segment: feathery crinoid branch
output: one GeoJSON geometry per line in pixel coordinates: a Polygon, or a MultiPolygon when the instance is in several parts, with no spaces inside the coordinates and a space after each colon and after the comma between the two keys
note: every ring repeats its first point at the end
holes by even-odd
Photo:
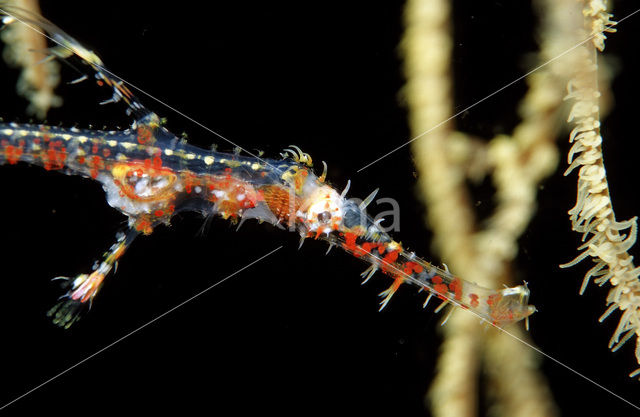
{"type": "MultiPolygon", "coordinates": [[[[617,309],[623,313],[608,346],[615,351],[635,335],[637,336],[636,357],[640,364],[640,283],[638,279],[640,268],[634,266],[628,251],[635,242],[637,233],[636,217],[625,221],[617,221],[612,205],[603,159],[598,100],[600,96],[597,80],[597,52],[604,49],[605,32],[614,32],[612,17],[607,11],[605,0],[586,1],[582,11],[585,18],[585,38],[590,40],[581,45],[575,56],[575,74],[568,84],[568,93],[565,99],[572,101],[572,108],[567,122],[575,124],[569,139],[573,144],[568,155],[569,166],[564,175],[579,167],[577,200],[575,206],[569,211],[573,230],[582,233],[582,240],[586,242],[579,248],[582,252],[572,261],[561,267],[572,266],[587,258],[591,258],[595,264],[585,275],[580,292],[584,292],[591,278],[600,286],[608,282],[612,286],[607,297],[607,311],[599,318],[601,322],[617,309]]],[[[630,374],[633,378],[640,374],[640,368],[630,374]]]]}

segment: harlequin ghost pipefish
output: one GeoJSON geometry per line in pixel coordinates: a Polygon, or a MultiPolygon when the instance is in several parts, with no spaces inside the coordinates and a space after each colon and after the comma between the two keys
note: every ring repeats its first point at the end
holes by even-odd
{"type": "Polygon", "coordinates": [[[498,326],[524,319],[536,311],[532,305],[528,305],[529,291],[526,285],[498,290],[487,289],[457,277],[405,250],[364,211],[376,192],[359,204],[346,198],[346,189],[341,193],[326,182],[327,166],[319,177],[314,171],[311,157],[294,146],[285,150],[280,159],[265,159],[198,148],[181,140],[164,127],[160,118],[142,104],[121,79],[107,70],[98,56],[44,18],[27,11],[0,2],[2,24],[28,24],[32,29],[44,31],[55,44],[48,52],[50,57],[76,61],[92,75],[98,85],[110,88],[113,94],[109,102],[123,102],[134,121],[129,129],[118,131],[105,131],[30,124],[0,124],[0,164],[15,164],[22,162],[98,181],[102,185],[109,205],[127,216],[128,224],[91,272],[70,278],[57,277],[66,280],[67,292],[48,313],[56,324],[67,328],[77,321],[82,311],[89,306],[116,264],[138,235],[150,235],[159,224],[169,225],[173,216],[180,212],[193,211],[208,216],[216,214],[233,222],[255,219],[300,233],[301,241],[307,238],[325,240],[331,247],[336,246],[369,264],[362,276],[365,283],[379,270],[393,280],[389,288],[381,293],[381,310],[404,282],[428,293],[426,304],[434,296],[442,300],[436,312],[448,304],[471,311],[482,319],[498,326]]]}

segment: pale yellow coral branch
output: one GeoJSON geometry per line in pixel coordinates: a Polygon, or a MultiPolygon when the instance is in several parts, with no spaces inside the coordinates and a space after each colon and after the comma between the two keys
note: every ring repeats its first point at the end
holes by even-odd
{"type": "MultiPolygon", "coordinates": [[[[504,136],[496,138],[486,147],[453,130],[452,122],[445,124],[412,144],[419,173],[419,182],[427,207],[429,225],[434,231],[434,245],[446,261],[459,275],[483,285],[497,287],[508,281],[511,262],[517,253],[517,240],[533,216],[538,186],[557,166],[558,154],[554,141],[557,135],[555,131],[563,98],[562,90],[566,80],[556,77],[551,66],[526,77],[530,88],[520,108],[523,121],[515,130],[512,137],[504,136]],[[476,224],[474,211],[465,184],[466,176],[472,172],[477,177],[487,174],[488,169],[493,169],[497,206],[486,228],[482,229],[476,224]],[[474,171],[467,168],[470,152],[474,153],[474,171]]],[[[476,373],[483,369],[501,369],[500,373],[488,372],[489,385],[494,387],[492,410],[502,410],[503,415],[546,416],[556,413],[549,392],[536,367],[535,353],[516,344],[514,340],[492,331],[483,332],[471,315],[457,314],[444,327],[445,340],[438,362],[438,373],[429,392],[431,408],[435,416],[476,415],[478,391],[476,373]],[[516,389],[507,382],[513,380],[522,382],[516,389]],[[508,358],[495,352],[509,353],[508,358]]],[[[406,30],[402,45],[406,56],[405,67],[407,82],[405,93],[409,107],[409,121],[413,132],[425,132],[452,115],[449,19],[449,2],[434,0],[410,0],[406,8],[406,30]]],[[[554,52],[546,48],[540,55],[541,63],[549,60],[554,52]]]]}
{"type": "MultiPolygon", "coordinates": [[[[8,25],[1,34],[1,38],[6,44],[3,54],[5,60],[9,65],[23,68],[17,86],[17,92],[31,102],[26,111],[43,120],[51,107],[59,107],[62,103],[62,99],[54,94],[54,88],[59,84],[59,64],[54,61],[40,62],[44,55],[33,51],[45,51],[47,47],[46,39],[39,33],[25,25],[8,25]]],[[[40,9],[37,0],[13,0],[14,5],[40,15],[40,9]]]]}

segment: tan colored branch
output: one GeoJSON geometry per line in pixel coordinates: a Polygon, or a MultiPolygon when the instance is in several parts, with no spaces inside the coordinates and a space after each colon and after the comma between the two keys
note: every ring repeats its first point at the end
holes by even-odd
{"type": "MultiPolygon", "coordinates": [[[[409,107],[410,126],[415,134],[421,134],[450,117],[452,108],[450,72],[451,38],[449,34],[449,2],[442,0],[408,0],[405,11],[406,28],[402,44],[405,55],[405,68],[407,80],[405,91],[409,107]]],[[[471,237],[474,226],[474,216],[464,184],[464,172],[462,167],[451,162],[447,146],[447,140],[451,132],[451,124],[445,124],[414,143],[413,148],[417,166],[420,171],[419,184],[428,207],[429,224],[433,226],[435,233],[435,246],[441,249],[444,258],[456,265],[456,271],[461,274],[473,270],[472,264],[466,261],[474,258],[474,249],[471,237]]],[[[452,317],[444,328],[445,338],[437,364],[438,373],[432,385],[429,395],[431,409],[435,416],[474,416],[477,408],[478,336],[479,330],[474,317],[460,314],[452,317]]]]}
{"type": "MultiPolygon", "coordinates": [[[[23,68],[17,86],[17,93],[31,101],[26,111],[43,120],[50,107],[59,107],[62,103],[62,99],[54,94],[54,88],[59,84],[59,65],[56,61],[40,62],[46,55],[34,51],[45,51],[47,47],[46,38],[26,25],[8,25],[2,32],[0,36],[6,45],[3,54],[5,61],[11,66],[23,68]]],[[[15,5],[19,7],[40,15],[40,9],[37,0],[14,0],[15,5]]]]}
{"type": "MultiPolygon", "coordinates": [[[[430,130],[452,115],[449,19],[448,2],[433,0],[410,0],[406,7],[406,30],[402,46],[406,55],[405,68],[407,83],[405,92],[409,108],[409,120],[414,137],[430,131],[412,144],[419,175],[419,185],[427,206],[428,222],[434,233],[434,245],[448,265],[463,277],[486,286],[499,287],[510,280],[511,263],[518,252],[517,241],[535,212],[538,184],[555,170],[559,154],[554,143],[566,80],[556,74],[554,65],[528,76],[529,90],[520,107],[523,122],[516,128],[512,136],[501,136],[484,145],[455,130],[452,123],[430,130]],[[496,193],[497,206],[486,228],[482,229],[476,224],[474,211],[465,184],[465,176],[473,172],[475,176],[483,175],[492,170],[496,193]],[[476,170],[468,170],[468,162],[473,160],[476,170]]],[[[550,393],[537,369],[537,354],[513,339],[494,331],[483,331],[473,316],[459,313],[452,317],[444,328],[445,339],[437,365],[438,373],[429,392],[431,408],[435,416],[471,416],[477,413],[477,373],[485,368],[493,402],[490,408],[504,415],[541,416],[554,415],[555,409],[550,393]],[[516,389],[509,381],[520,381],[516,389]]],[[[540,50],[540,64],[555,52],[556,43],[549,41],[540,50]]],[[[560,13],[557,8],[568,7],[565,1],[555,3],[554,13],[560,13]]]]}

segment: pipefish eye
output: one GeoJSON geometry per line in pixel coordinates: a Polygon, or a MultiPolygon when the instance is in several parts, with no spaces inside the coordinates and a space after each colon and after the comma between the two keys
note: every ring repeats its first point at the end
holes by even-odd
{"type": "Polygon", "coordinates": [[[331,218],[331,213],[327,211],[326,211],[319,213],[317,216],[318,221],[325,223],[329,221],[331,218]]]}

